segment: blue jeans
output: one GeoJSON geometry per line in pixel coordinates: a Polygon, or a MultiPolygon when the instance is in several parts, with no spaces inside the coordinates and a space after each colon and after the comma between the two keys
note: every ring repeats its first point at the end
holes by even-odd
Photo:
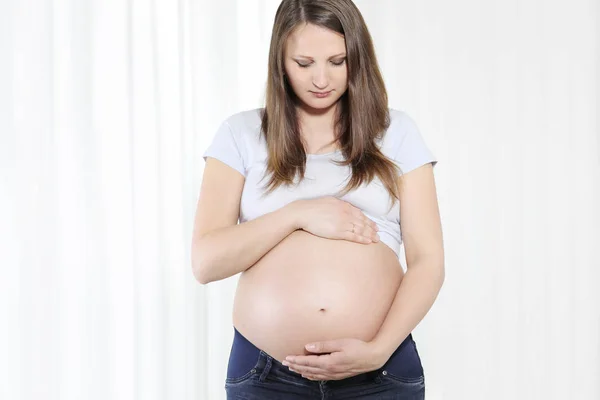
{"type": "Polygon", "coordinates": [[[352,399],[407,400],[425,400],[425,384],[423,367],[412,334],[405,339],[381,368],[340,380],[315,381],[302,377],[302,375],[292,371],[271,356],[252,344],[234,326],[234,338],[230,355],[225,386],[228,400],[282,400],[319,399],[323,400],[352,399]]]}

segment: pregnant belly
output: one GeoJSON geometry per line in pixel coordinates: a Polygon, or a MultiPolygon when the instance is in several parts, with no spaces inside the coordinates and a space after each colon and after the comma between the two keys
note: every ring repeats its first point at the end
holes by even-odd
{"type": "Polygon", "coordinates": [[[234,301],[233,324],[248,340],[280,362],[288,355],[310,354],[303,347],[310,342],[345,338],[357,338],[368,342],[376,335],[395,297],[401,280],[404,274],[396,254],[386,245],[381,242],[366,244],[322,238],[298,229],[288,236],[240,276],[234,301]]]}

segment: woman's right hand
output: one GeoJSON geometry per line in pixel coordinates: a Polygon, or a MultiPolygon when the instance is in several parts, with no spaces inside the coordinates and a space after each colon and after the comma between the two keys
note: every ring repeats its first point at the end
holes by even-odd
{"type": "Polygon", "coordinates": [[[298,229],[302,229],[320,237],[332,239],[340,239],[362,243],[370,243],[379,241],[378,229],[377,224],[368,218],[359,208],[355,207],[349,203],[332,196],[320,197],[322,198],[298,200],[292,203],[297,218],[297,222],[298,229]]]}

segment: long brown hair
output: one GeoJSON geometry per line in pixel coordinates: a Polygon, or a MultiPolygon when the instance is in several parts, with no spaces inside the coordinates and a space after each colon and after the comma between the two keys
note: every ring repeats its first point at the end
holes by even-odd
{"type": "Polygon", "coordinates": [[[265,97],[265,106],[261,122],[261,133],[264,137],[268,148],[268,159],[265,172],[272,174],[266,186],[268,194],[281,185],[292,185],[297,174],[304,180],[306,153],[301,139],[296,107],[296,97],[284,74],[284,52],[287,38],[298,25],[308,23],[323,27],[344,35],[346,46],[348,75],[348,89],[338,101],[335,122],[335,138],[344,157],[342,161],[331,160],[341,166],[351,166],[352,176],[341,194],[345,194],[378,176],[392,198],[399,199],[397,181],[399,167],[386,158],[376,145],[376,140],[381,139],[390,124],[388,97],[376,58],[371,36],[360,12],[351,0],[283,0],[277,9],[271,39],[268,63],[268,75],[265,97]]]}

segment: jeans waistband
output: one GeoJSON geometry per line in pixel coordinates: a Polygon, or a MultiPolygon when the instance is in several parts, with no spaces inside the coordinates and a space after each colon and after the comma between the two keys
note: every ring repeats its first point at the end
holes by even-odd
{"type": "MultiPolygon", "coordinates": [[[[290,370],[280,362],[267,353],[257,347],[245,337],[234,327],[234,338],[228,368],[227,376],[240,376],[243,372],[251,370],[260,372],[260,381],[264,381],[267,376],[271,375],[294,384],[317,389],[326,384],[331,387],[350,385],[379,379],[379,370],[371,371],[340,380],[320,381],[315,381],[304,377],[300,374],[290,370]]],[[[398,363],[402,360],[395,360],[394,356],[400,352],[405,346],[409,346],[413,340],[412,333],[407,336],[407,337],[394,352],[386,363],[382,368],[384,368],[391,363],[398,363]]],[[[420,361],[417,363],[412,363],[417,370],[421,368],[420,361]]],[[[417,375],[423,372],[421,369],[410,373],[417,375]]],[[[403,368],[410,368],[409,364],[403,368]]]]}

